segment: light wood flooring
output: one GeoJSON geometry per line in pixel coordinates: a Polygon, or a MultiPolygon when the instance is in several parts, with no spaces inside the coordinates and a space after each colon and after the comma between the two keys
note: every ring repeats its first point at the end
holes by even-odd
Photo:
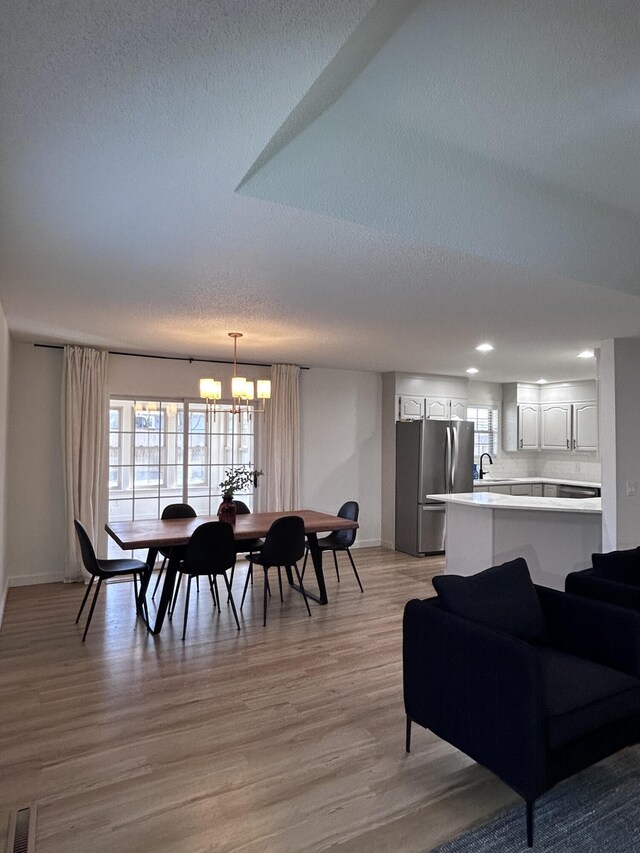
{"type": "MultiPolygon", "coordinates": [[[[329,605],[311,603],[312,617],[308,618],[300,595],[286,588],[284,605],[279,600],[275,573],[266,629],[262,625],[262,578],[258,576],[240,619],[244,629],[238,633],[228,607],[218,616],[206,587],[192,598],[186,642],[181,642],[183,603],[181,595],[173,624],[166,622],[160,637],[152,637],[135,617],[130,583],[111,584],[103,591],[85,644],[81,643],[82,626],[73,623],[84,590],[78,585],[53,584],[9,589],[0,638],[0,851],[11,807],[31,802],[37,803],[36,853],[306,853],[310,851],[420,853],[484,820],[517,798],[494,776],[427,731],[414,727],[412,755],[405,755],[401,657],[402,611],[408,598],[433,595],[431,576],[443,570],[443,558],[416,559],[379,548],[354,550],[365,591],[362,595],[345,560],[338,585],[330,559],[325,558],[329,605]]],[[[239,562],[234,587],[238,605],[247,564],[239,562]]]]}

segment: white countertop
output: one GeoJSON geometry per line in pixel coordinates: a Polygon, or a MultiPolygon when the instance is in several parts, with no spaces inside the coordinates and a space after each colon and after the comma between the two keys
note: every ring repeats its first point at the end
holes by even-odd
{"type": "Polygon", "coordinates": [[[427,495],[428,499],[483,509],[502,509],[556,512],[589,513],[601,513],[601,498],[585,498],[581,499],[525,496],[515,496],[496,493],[482,492],[474,493],[440,494],[427,495]]]}
{"type": "Polygon", "coordinates": [[[575,486],[581,486],[589,488],[600,488],[602,483],[590,481],[552,478],[548,477],[497,478],[493,478],[485,474],[483,479],[474,480],[474,488],[484,485],[493,485],[530,484],[551,484],[575,486]]]}

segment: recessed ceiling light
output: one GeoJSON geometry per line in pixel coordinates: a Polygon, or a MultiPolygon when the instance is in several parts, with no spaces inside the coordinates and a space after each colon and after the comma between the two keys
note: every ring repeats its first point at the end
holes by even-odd
{"type": "Polygon", "coordinates": [[[537,384],[546,384],[547,382],[547,380],[543,378],[541,378],[537,380],[537,384]]]}
{"type": "Polygon", "coordinates": [[[493,345],[489,343],[483,343],[476,347],[477,352],[478,351],[483,352],[488,352],[494,349],[493,345]]]}
{"type": "Polygon", "coordinates": [[[479,372],[477,368],[471,367],[466,370],[466,372],[469,374],[476,374],[479,372]]]}
{"type": "Polygon", "coordinates": [[[589,358],[594,358],[595,356],[594,351],[592,350],[585,350],[580,353],[579,353],[577,357],[586,359],[589,358]]]}

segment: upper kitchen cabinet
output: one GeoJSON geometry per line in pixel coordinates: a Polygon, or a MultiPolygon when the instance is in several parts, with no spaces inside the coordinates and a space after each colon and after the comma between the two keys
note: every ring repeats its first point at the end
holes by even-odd
{"type": "Polygon", "coordinates": [[[425,399],[420,397],[401,395],[398,398],[398,420],[419,420],[425,417],[425,399]]]}
{"type": "Polygon", "coordinates": [[[464,420],[466,415],[466,400],[458,398],[436,397],[420,397],[405,395],[398,395],[398,419],[403,420],[413,420],[425,418],[429,419],[446,420],[455,419],[464,420]]]}
{"type": "Polygon", "coordinates": [[[530,386],[520,383],[508,383],[503,385],[502,426],[502,447],[504,451],[527,450],[539,450],[539,388],[534,385],[530,386]]]}
{"type": "Polygon", "coordinates": [[[582,451],[598,452],[598,417],[595,381],[582,381],[577,382],[553,383],[542,386],[511,383],[503,386],[503,450],[582,451]]]}
{"type": "Polygon", "coordinates": [[[572,417],[571,419],[572,407],[571,403],[553,403],[540,405],[540,450],[567,450],[571,449],[572,440],[571,429],[572,417]]]}
{"type": "Polygon", "coordinates": [[[518,429],[518,445],[517,449],[524,450],[537,450],[539,447],[539,408],[538,404],[533,403],[525,403],[517,405],[518,429]]]}
{"type": "Polygon", "coordinates": [[[573,449],[577,451],[598,451],[598,408],[595,401],[590,402],[578,403],[573,403],[573,449]]]}

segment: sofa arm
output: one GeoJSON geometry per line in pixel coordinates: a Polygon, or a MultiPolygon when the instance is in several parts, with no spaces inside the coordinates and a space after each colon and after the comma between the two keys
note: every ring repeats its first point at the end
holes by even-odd
{"type": "Polygon", "coordinates": [[[441,608],[436,599],[412,600],[405,606],[403,633],[403,666],[405,710],[409,718],[427,728],[494,772],[526,799],[533,799],[544,790],[545,768],[543,691],[541,666],[538,649],[522,641],[450,613],[441,608]]]}
{"type": "Polygon", "coordinates": [[[565,583],[565,592],[584,596],[617,605],[631,608],[640,611],[640,585],[631,584],[621,579],[599,575],[592,569],[570,573],[567,577],[565,583]]]}
{"type": "Polygon", "coordinates": [[[640,614],[632,610],[580,595],[565,593],[543,587],[537,587],[547,629],[547,644],[554,648],[613,668],[640,678],[640,614]]]}

